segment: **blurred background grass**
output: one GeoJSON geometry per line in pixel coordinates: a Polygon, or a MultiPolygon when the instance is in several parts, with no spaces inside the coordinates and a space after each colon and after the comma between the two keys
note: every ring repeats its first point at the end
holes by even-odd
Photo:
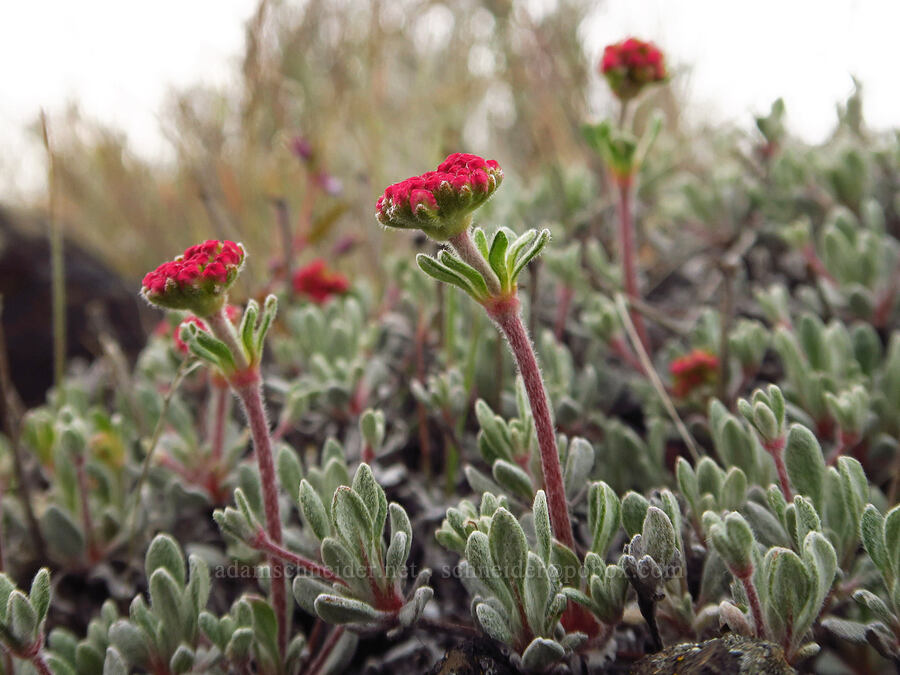
{"type": "MultiPolygon", "coordinates": [[[[172,93],[159,120],[176,153],[174,164],[151,163],[131,151],[123,133],[83,118],[75,107],[51,119],[57,219],[64,223],[66,234],[100,255],[127,278],[133,278],[192,243],[210,237],[241,239],[251,253],[249,281],[260,284],[273,260],[281,260],[286,241],[274,205],[285,204],[292,223],[320,253],[349,234],[360,244],[343,266],[375,272],[385,243],[372,215],[376,198],[387,184],[432,168],[449,152],[470,151],[498,159],[509,181],[522,187],[539,181],[562,190],[564,167],[596,163],[581,140],[579,128],[589,117],[613,111],[613,103],[599,94],[599,110],[590,104],[602,89],[578,30],[597,3],[590,0],[560,0],[538,19],[514,0],[465,0],[449,3],[421,0],[398,3],[381,0],[310,0],[302,5],[262,0],[246,28],[246,45],[236,86],[214,88],[201,85],[172,93]],[[308,143],[313,155],[306,161],[290,150],[298,138],[308,143]]],[[[667,135],[677,137],[676,88],[659,88],[641,104],[667,110],[667,135]]],[[[560,217],[551,206],[536,217],[560,217]]],[[[40,198],[29,206],[37,213],[46,207],[40,198]]],[[[410,239],[392,237],[392,249],[410,239]]]]}

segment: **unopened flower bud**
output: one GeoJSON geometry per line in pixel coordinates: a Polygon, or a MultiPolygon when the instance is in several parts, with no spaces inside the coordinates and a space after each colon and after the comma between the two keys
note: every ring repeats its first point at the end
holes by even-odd
{"type": "Polygon", "coordinates": [[[651,42],[645,42],[632,37],[623,41],[606,47],[599,65],[599,71],[606,79],[615,96],[624,101],[630,100],[639,94],[644,87],[651,84],[665,81],[668,77],[663,53],[651,42]]]}
{"type": "Polygon", "coordinates": [[[229,241],[210,240],[201,244],[190,247],[182,255],[150,272],[143,278],[141,294],[151,303],[170,309],[191,311],[199,317],[209,316],[221,308],[228,288],[233,284],[244,262],[245,254],[242,245],[229,241]]]}
{"type": "Polygon", "coordinates": [[[501,184],[503,173],[498,163],[472,154],[457,153],[451,155],[433,171],[400,182],[388,187],[376,205],[376,218],[384,226],[408,229],[420,229],[434,240],[445,241],[466,229],[470,222],[471,213],[485,203],[501,184]]]}

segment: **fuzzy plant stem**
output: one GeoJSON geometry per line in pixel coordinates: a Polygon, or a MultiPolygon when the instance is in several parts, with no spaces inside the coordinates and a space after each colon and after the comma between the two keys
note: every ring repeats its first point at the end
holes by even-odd
{"type": "MultiPolygon", "coordinates": [[[[631,200],[633,185],[632,180],[618,180],[617,184],[619,200],[619,234],[621,250],[623,282],[629,300],[639,300],[640,296],[637,278],[637,273],[635,260],[636,256],[634,237],[634,228],[631,211],[631,200]]],[[[632,319],[644,348],[649,351],[649,342],[642,314],[632,308],[631,313],[632,319]]]]}
{"type": "Polygon", "coordinates": [[[501,289],[499,280],[496,274],[474,244],[467,228],[458,234],[448,240],[448,242],[464,261],[471,266],[475,268],[484,279],[488,289],[492,295],[497,296],[501,294],[501,289]]]}
{"type": "Polygon", "coordinates": [[[772,441],[764,441],[763,444],[765,449],[772,457],[775,463],[781,489],[785,499],[789,503],[793,501],[793,497],[790,486],[790,483],[784,460],[784,451],[786,440],[783,436],[772,441]]]}
{"type": "Polygon", "coordinates": [[[310,665],[306,672],[312,675],[319,675],[341,638],[345,630],[344,626],[335,626],[319,651],[318,655],[310,665]]]}
{"type": "Polygon", "coordinates": [[[85,469],[85,462],[84,455],[79,451],[74,460],[77,484],[80,495],[80,500],[82,523],[85,535],[86,548],[88,561],[93,564],[99,559],[100,553],[97,547],[94,535],[94,530],[88,497],[89,495],[89,488],[88,481],[85,469]]]}
{"type": "MultiPolygon", "coordinates": [[[[241,403],[248,421],[260,475],[268,536],[274,544],[280,545],[283,539],[278,496],[278,488],[272,450],[272,444],[268,421],[264,405],[258,364],[250,364],[243,348],[239,342],[232,323],[227,319],[224,306],[221,310],[207,318],[212,333],[229,347],[238,370],[230,380],[230,384],[241,403]]],[[[278,637],[281,653],[284,654],[287,646],[288,622],[285,569],[283,561],[277,556],[269,555],[271,574],[271,590],[273,607],[278,618],[278,637]]]]}
{"type": "Polygon", "coordinates": [[[527,393],[534,420],[539,447],[544,484],[547,493],[550,519],[555,536],[566,546],[574,551],[575,543],[566,498],[554,426],[547,396],[536,356],[515,302],[504,306],[498,311],[488,311],[506,338],[514,356],[527,393]]]}
{"type": "Polygon", "coordinates": [[[228,389],[217,384],[213,384],[214,408],[213,426],[211,440],[211,455],[214,462],[218,464],[221,460],[223,455],[226,423],[227,420],[230,397],[228,389]]]}
{"type": "Polygon", "coordinates": [[[760,599],[751,575],[740,576],[740,580],[748,599],[749,606],[753,617],[755,633],[758,638],[765,638],[766,634],[760,599]]]}
{"type": "Polygon", "coordinates": [[[41,675],[53,675],[53,673],[49,666],[41,654],[39,653],[31,658],[31,662],[33,666],[37,671],[41,675]]]}
{"type": "Polygon", "coordinates": [[[326,567],[282,547],[271,540],[264,530],[260,530],[250,544],[257,550],[278,558],[289,564],[313,573],[329,581],[346,585],[345,581],[326,567]]]}
{"type": "MultiPolygon", "coordinates": [[[[248,420],[260,474],[268,536],[274,543],[280,545],[283,539],[278,497],[278,490],[267,417],[263,403],[260,382],[235,386],[235,391],[241,402],[248,420]]],[[[284,564],[279,557],[270,554],[269,559],[271,571],[271,588],[273,607],[279,620],[279,645],[283,655],[287,645],[287,607],[285,583],[284,564]]]]}
{"type": "Polygon", "coordinates": [[[527,331],[520,315],[518,298],[514,294],[506,296],[502,294],[498,278],[471,239],[468,230],[464,231],[450,239],[450,243],[462,259],[477,270],[485,278],[488,288],[494,297],[485,306],[488,314],[495,322],[505,337],[516,361],[519,372],[524,382],[534,420],[540,453],[542,470],[553,532],[558,540],[571,549],[576,549],[565,493],[554,427],[547,396],[537,359],[527,331]]]}

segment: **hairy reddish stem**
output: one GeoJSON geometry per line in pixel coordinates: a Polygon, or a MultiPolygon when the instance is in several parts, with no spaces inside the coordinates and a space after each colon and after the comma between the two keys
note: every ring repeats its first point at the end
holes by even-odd
{"type": "Polygon", "coordinates": [[[100,555],[96,544],[92,519],[88,497],[89,493],[89,489],[85,467],[85,462],[83,454],[79,452],[74,459],[76,474],[76,480],[80,494],[82,526],[85,531],[85,538],[88,562],[93,563],[99,559],[100,555]]]}
{"type": "Polygon", "coordinates": [[[756,637],[763,639],[766,637],[766,631],[759,596],[751,575],[746,575],[739,578],[747,596],[754,623],[756,637]]]}
{"type": "MultiPolygon", "coordinates": [[[[636,255],[634,239],[634,228],[631,211],[632,180],[616,180],[618,189],[619,233],[621,250],[623,281],[627,295],[630,300],[640,300],[635,259],[636,255]]],[[[636,309],[630,309],[631,317],[645,350],[649,351],[649,343],[646,329],[642,315],[636,309]]]]}
{"type": "Polygon", "coordinates": [[[471,238],[468,229],[466,229],[448,240],[450,244],[463,260],[468,264],[473,267],[481,274],[485,281],[488,289],[492,295],[496,296],[501,294],[501,289],[499,280],[496,274],[477,248],[471,238]]]}
{"type": "MultiPolygon", "coordinates": [[[[278,488],[272,452],[272,444],[267,416],[264,406],[258,364],[250,364],[243,348],[238,339],[233,325],[227,317],[223,306],[220,311],[208,317],[207,321],[213,334],[228,346],[238,371],[230,376],[229,383],[240,400],[247,419],[259,468],[268,536],[273,543],[280,545],[283,539],[278,497],[278,488]]],[[[271,592],[273,608],[278,619],[278,642],[282,654],[286,653],[288,632],[288,619],[284,565],[280,558],[270,554],[269,561],[271,572],[271,592]]]]}
{"type": "Polygon", "coordinates": [[[42,655],[38,654],[31,658],[31,663],[40,674],[41,675],[53,675],[51,670],[47,663],[44,659],[42,655]]]}
{"type": "Polygon", "coordinates": [[[515,359],[524,383],[533,415],[540,452],[542,471],[548,500],[549,514],[554,533],[558,540],[571,549],[575,549],[574,537],[567,505],[554,427],[547,396],[534,350],[518,310],[518,300],[514,296],[488,307],[488,312],[505,336],[515,359]]]}
{"type": "MultiPolygon", "coordinates": [[[[278,498],[278,490],[267,418],[262,398],[261,385],[257,382],[236,387],[236,392],[242,404],[248,420],[260,474],[268,536],[274,544],[280,545],[283,539],[278,498]]],[[[273,607],[279,620],[279,644],[283,654],[287,648],[287,609],[284,567],[281,558],[270,554],[269,559],[271,571],[271,588],[273,607]]]]}
{"type": "Polygon", "coordinates": [[[793,498],[789,479],[783,457],[785,442],[785,437],[781,437],[772,441],[764,441],[763,445],[767,452],[773,457],[776,467],[782,492],[787,502],[792,502],[793,498]]]}
{"type": "Polygon", "coordinates": [[[311,572],[329,581],[346,584],[342,579],[325,566],[293,552],[273,542],[264,530],[260,530],[254,539],[250,542],[255,549],[278,558],[287,563],[311,572]]]}
{"type": "Polygon", "coordinates": [[[214,400],[215,407],[214,412],[213,427],[211,439],[211,455],[216,465],[221,461],[223,455],[225,431],[230,398],[230,394],[227,388],[213,384],[214,400]]]}
{"type": "Polygon", "coordinates": [[[311,675],[318,675],[341,638],[345,630],[344,626],[336,626],[331,632],[325,642],[320,649],[318,654],[313,662],[309,666],[307,672],[311,675]]]}

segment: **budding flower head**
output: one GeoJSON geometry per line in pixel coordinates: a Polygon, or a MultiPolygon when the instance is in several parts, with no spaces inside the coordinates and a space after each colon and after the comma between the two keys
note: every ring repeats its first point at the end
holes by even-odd
{"type": "Polygon", "coordinates": [[[501,184],[504,175],[498,163],[472,154],[456,153],[451,155],[438,166],[437,170],[404,180],[388,187],[376,205],[376,218],[384,226],[408,229],[419,229],[436,241],[445,241],[465,230],[471,222],[471,213],[485,203],[501,184]]]}
{"type": "Polygon", "coordinates": [[[298,293],[309,297],[318,304],[323,304],[333,296],[345,293],[349,287],[349,281],[342,275],[328,269],[324,260],[316,259],[295,272],[292,281],[294,290],[298,293]]]}
{"type": "Polygon", "coordinates": [[[208,316],[219,310],[224,302],[227,289],[233,284],[244,262],[245,252],[241,245],[230,241],[211,240],[191,247],[172,261],[164,263],[143,278],[141,295],[150,302],[169,309],[188,310],[201,317],[208,316]]]}
{"type": "Polygon", "coordinates": [[[719,366],[718,357],[708,352],[700,349],[696,349],[686,355],[675,359],[670,365],[670,370],[673,380],[673,391],[676,396],[683,397],[688,395],[697,388],[707,384],[715,383],[719,366]]]}
{"type": "Polygon", "coordinates": [[[639,40],[635,38],[628,38],[620,42],[606,47],[599,65],[599,71],[606,79],[615,96],[624,101],[630,100],[639,94],[645,85],[666,81],[667,73],[663,53],[652,43],[639,40]]]}

